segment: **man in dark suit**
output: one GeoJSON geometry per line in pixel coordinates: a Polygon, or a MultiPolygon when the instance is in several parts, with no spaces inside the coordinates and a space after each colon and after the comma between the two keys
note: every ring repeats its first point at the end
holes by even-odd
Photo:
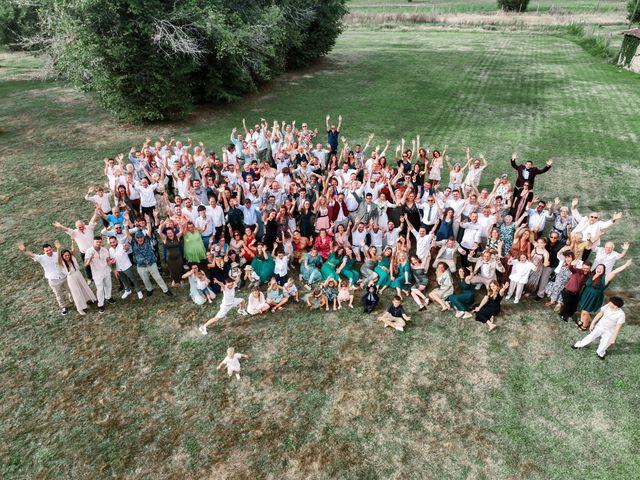
{"type": "Polygon", "coordinates": [[[553,163],[553,160],[549,159],[546,163],[545,167],[541,169],[534,167],[531,161],[527,160],[523,165],[516,165],[517,155],[514,151],[511,160],[511,165],[518,173],[514,191],[515,195],[519,195],[523,187],[525,182],[529,182],[529,189],[533,191],[535,177],[548,171],[551,167],[553,163]]]}

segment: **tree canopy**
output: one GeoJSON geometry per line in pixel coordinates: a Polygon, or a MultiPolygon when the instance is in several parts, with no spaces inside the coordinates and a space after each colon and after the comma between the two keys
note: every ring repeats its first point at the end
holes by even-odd
{"type": "MultiPolygon", "coordinates": [[[[180,117],[202,102],[228,102],[258,88],[259,84],[288,69],[303,66],[329,52],[342,29],[341,18],[346,13],[345,0],[75,0],[41,0],[38,4],[28,3],[31,15],[37,14],[37,29],[26,28],[20,45],[46,56],[50,71],[65,78],[83,90],[95,92],[98,102],[119,118],[126,121],[151,121],[180,117]]],[[[12,18],[21,19],[20,0],[3,0],[10,3],[12,18]]]]}

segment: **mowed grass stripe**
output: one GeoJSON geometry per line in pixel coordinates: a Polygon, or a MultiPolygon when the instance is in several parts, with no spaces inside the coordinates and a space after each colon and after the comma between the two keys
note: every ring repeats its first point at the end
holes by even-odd
{"type": "MultiPolygon", "coordinates": [[[[579,86],[583,80],[612,83],[617,70],[587,56],[575,45],[553,38],[491,33],[346,31],[331,58],[340,61],[282,77],[262,95],[222,110],[206,111],[191,122],[132,130],[114,125],[92,107],[19,94],[31,130],[18,127],[0,141],[23,146],[41,130],[40,149],[14,148],[3,162],[9,177],[24,180],[25,190],[1,207],[0,222],[16,226],[1,240],[9,253],[0,263],[7,282],[0,378],[6,388],[0,394],[3,477],[64,476],[172,477],[331,478],[443,477],[448,478],[573,478],[576,470],[585,478],[607,478],[607,469],[621,479],[633,472],[635,417],[639,329],[627,326],[606,364],[595,363],[593,349],[574,353],[567,346],[581,335],[527,299],[519,309],[507,304],[496,335],[487,336],[481,325],[439,314],[434,306],[421,316],[408,304],[413,319],[404,335],[388,331],[353,310],[320,316],[289,305],[284,315],[251,320],[232,315],[203,339],[193,327],[215,313],[217,306],[198,308],[188,303],[186,289],[179,289],[181,306],[154,295],[152,304],[131,302],[125,313],[84,320],[51,314],[53,300],[35,269],[11,249],[12,242],[25,237],[30,243],[53,237],[50,221],[70,222],[89,209],[76,184],[101,178],[100,159],[148,135],[171,132],[217,145],[226,144],[229,130],[245,116],[306,120],[321,126],[326,112],[345,114],[345,135],[362,143],[371,130],[382,144],[386,135],[409,138],[418,125],[435,126],[422,139],[440,148],[449,142],[452,159],[462,160],[465,145],[485,153],[491,164],[483,185],[506,170],[513,141],[524,159],[584,158],[575,171],[557,169],[560,180],[542,176],[539,188],[547,197],[564,187],[580,190],[579,173],[587,167],[604,178],[606,165],[591,155],[590,125],[599,118],[584,99],[562,85],[579,86]],[[243,367],[243,383],[229,382],[213,369],[230,344],[252,357],[243,367]],[[78,149],[62,120],[80,119],[72,132],[106,131],[78,149]],[[468,96],[467,116],[445,112],[459,96],[468,96]],[[49,191],[61,197],[42,213],[40,197],[49,191]],[[598,445],[599,453],[587,453],[583,445],[598,445]],[[56,167],[69,168],[69,175],[58,175],[56,167]],[[418,88],[427,81],[432,92],[418,88]],[[57,178],[52,190],[46,178],[57,178]],[[563,115],[573,108],[580,115],[563,115]],[[573,131],[584,138],[573,141],[573,131]]],[[[611,136],[636,125],[629,106],[640,99],[637,85],[623,73],[609,111],[629,109],[625,122],[609,119],[611,136]]],[[[598,132],[606,149],[632,159],[639,140],[614,144],[598,132]]],[[[633,282],[635,268],[618,279],[622,289],[633,282]]],[[[608,201],[583,190],[584,204],[608,201]]],[[[625,178],[628,195],[633,199],[633,178],[625,178]]],[[[624,235],[622,223],[609,233],[624,235]]],[[[597,100],[606,104],[606,91],[597,100]]]]}

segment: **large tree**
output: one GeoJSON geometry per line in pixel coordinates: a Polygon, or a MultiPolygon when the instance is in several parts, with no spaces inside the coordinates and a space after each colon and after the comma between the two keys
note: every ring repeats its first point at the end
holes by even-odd
{"type": "Polygon", "coordinates": [[[231,101],[243,94],[256,89],[260,83],[287,69],[302,66],[329,52],[341,30],[341,18],[346,13],[345,0],[41,0],[37,7],[39,31],[28,33],[22,43],[26,48],[35,49],[46,57],[51,71],[68,79],[82,89],[95,92],[100,103],[120,119],[130,121],[149,121],[178,117],[192,109],[195,103],[206,101],[231,101]]]}

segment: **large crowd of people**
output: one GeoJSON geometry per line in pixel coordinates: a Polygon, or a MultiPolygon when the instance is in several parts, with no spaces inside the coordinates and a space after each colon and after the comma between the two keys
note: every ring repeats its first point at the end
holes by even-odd
{"type": "Polygon", "coordinates": [[[141,300],[154,294],[154,283],[165,295],[174,296],[173,287],[187,283],[191,300],[200,306],[219,301],[217,314],[197,328],[202,334],[236,308],[241,315],[261,315],[286,309],[289,302],[300,302],[304,308],[336,311],[353,307],[358,296],[367,315],[380,308],[380,324],[402,332],[410,319],[403,301],[415,302],[418,313],[438,308],[460,318],[474,318],[493,330],[505,300],[518,304],[527,296],[555,311],[564,322],[574,317],[579,329],[592,332],[573,347],[577,349],[600,337],[597,355],[603,359],[625,320],[622,298],[615,296],[605,301],[605,291],[616,276],[632,262],[616,263],[628,254],[628,241],[618,250],[604,235],[623,215],[613,212],[606,221],[599,213],[580,210],[578,199],[541,199],[534,185],[553,173],[552,159],[540,168],[513,153],[501,177],[486,180],[487,159],[481,154],[474,157],[468,146],[458,160],[450,159],[447,144],[440,150],[423,145],[419,135],[408,144],[403,138],[393,151],[390,139],[376,146],[373,133],[361,144],[342,136],[342,116],[335,125],[328,114],[323,132],[304,123],[274,121],[271,125],[264,119],[249,129],[243,119],[243,133],[232,129],[227,147],[211,152],[201,143],[146,139],[143,146],[104,160],[104,184],[89,189],[84,199],[94,207],[91,219],[68,226],[56,222],[52,225],[69,235],[70,247],[58,242],[42,245],[43,254],[34,254],[21,243],[17,247],[39,263],[64,315],[72,304],[80,315],[85,315],[94,301],[100,314],[109,305],[141,300]],[[393,293],[389,308],[377,307],[385,290],[393,293]],[[114,300],[112,290],[119,287],[121,300],[114,300]]]}

